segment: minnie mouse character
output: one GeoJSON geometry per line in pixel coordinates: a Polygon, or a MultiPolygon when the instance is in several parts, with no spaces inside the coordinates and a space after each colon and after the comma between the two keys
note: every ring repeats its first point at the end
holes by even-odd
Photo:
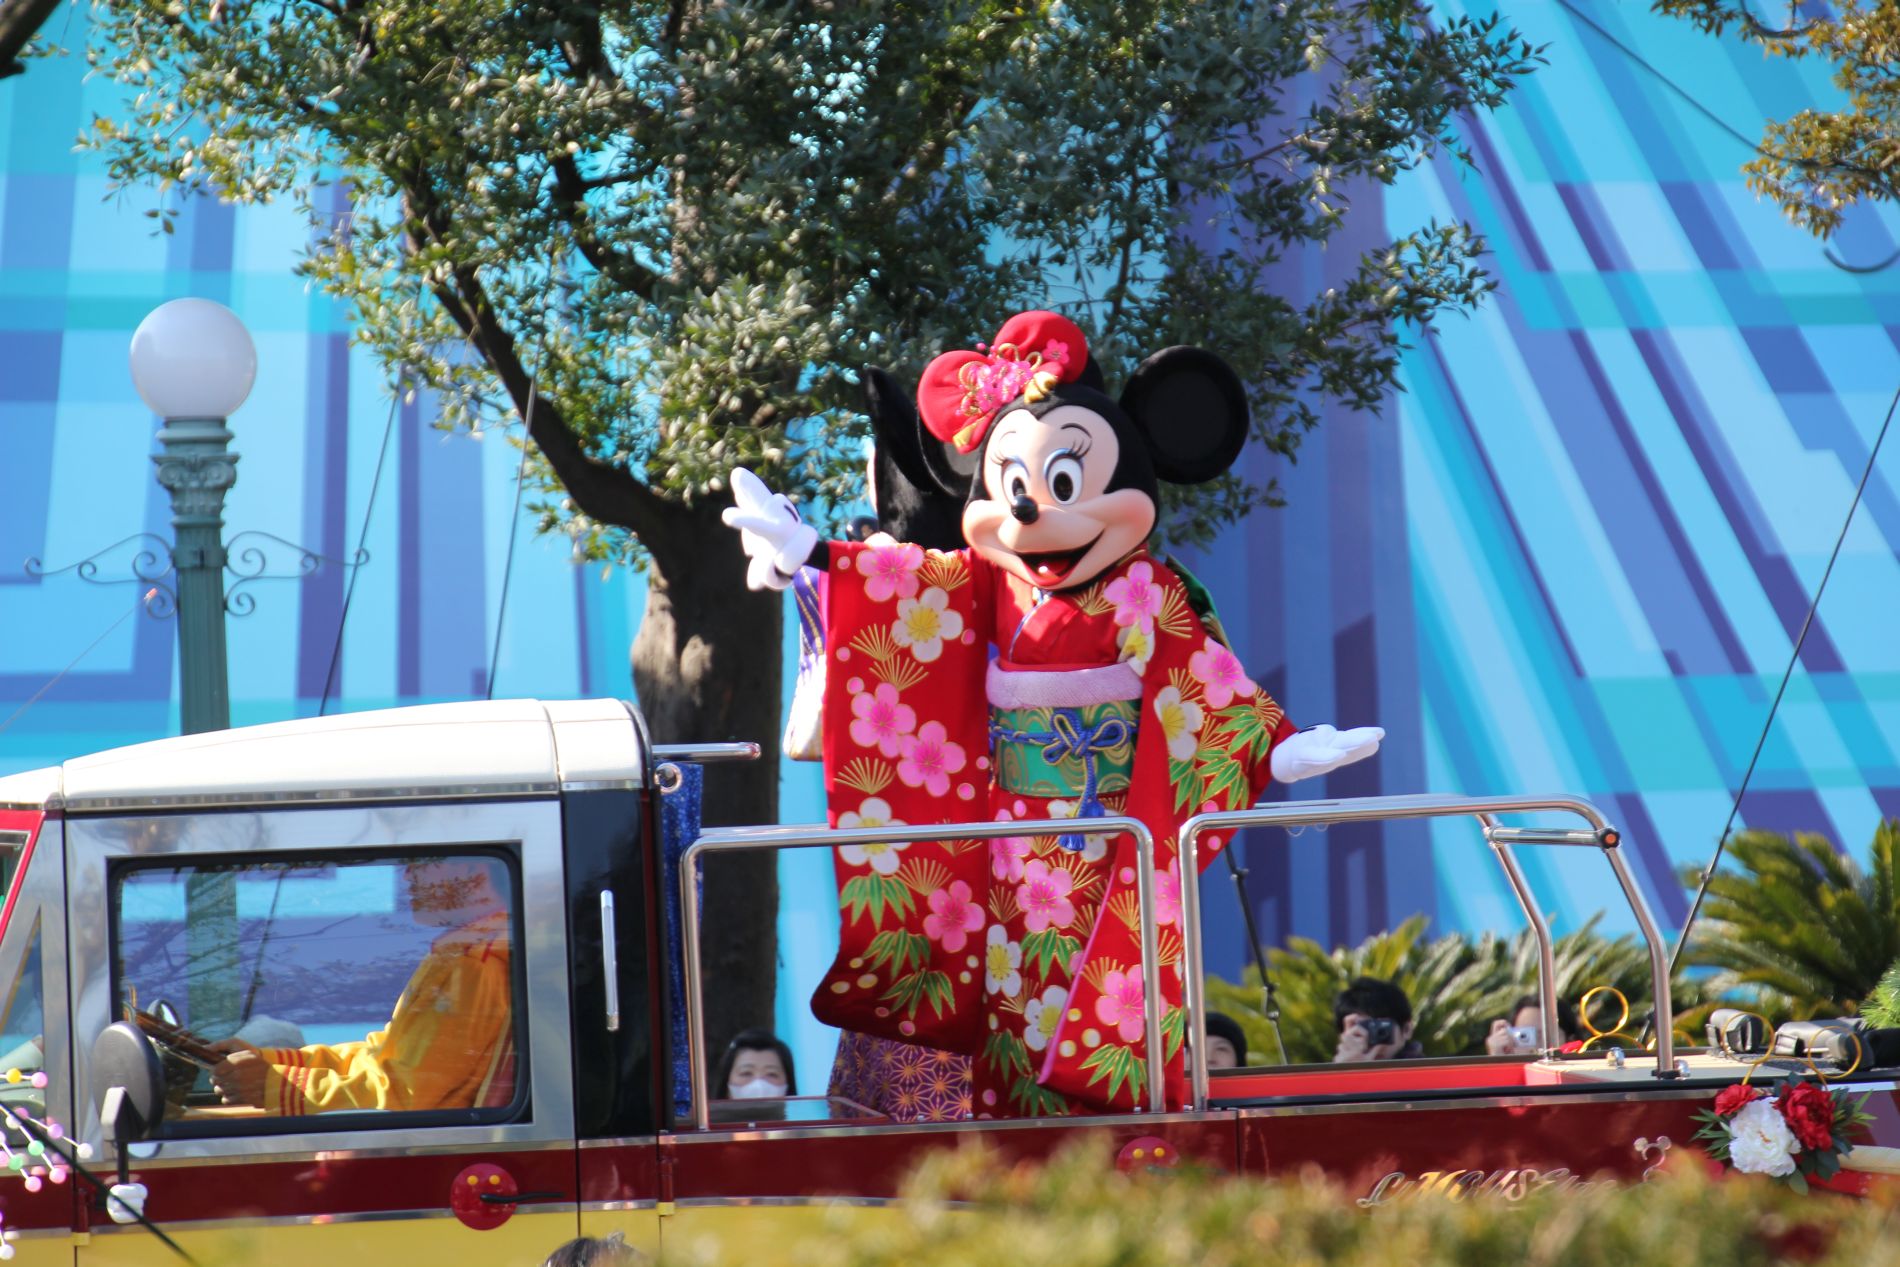
{"type": "MultiPolygon", "coordinates": [[[[741,530],[752,587],[783,588],[802,564],[826,569],[824,754],[832,822],[837,826],[1131,815],[1155,834],[1169,1102],[1182,1102],[1178,824],[1196,811],[1250,806],[1268,780],[1310,778],[1376,752],[1379,728],[1296,730],[1197,611],[1181,578],[1144,548],[1156,522],[1158,479],[1187,484],[1212,479],[1236,460],[1249,430],[1244,389],[1228,365],[1200,348],[1170,347],[1140,365],[1117,401],[1107,395],[1076,325],[1049,311],[1014,316],[990,345],[937,357],[917,391],[922,423],[938,442],[919,446],[935,482],[952,489],[963,459],[975,458],[961,521],[968,549],[941,552],[902,542],[824,543],[749,472],[735,469],[729,524],[741,530]]],[[[842,949],[814,999],[814,1013],[839,1027],[973,1055],[977,1114],[1086,1112],[1135,1107],[1145,1101],[1143,997],[1132,842],[1068,836],[840,848],[842,949]]],[[[1207,838],[1203,863],[1225,842],[1207,838]]]]}

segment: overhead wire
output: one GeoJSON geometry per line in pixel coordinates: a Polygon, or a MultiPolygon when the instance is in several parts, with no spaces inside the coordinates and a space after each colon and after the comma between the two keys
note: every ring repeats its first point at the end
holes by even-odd
{"type": "Polygon", "coordinates": [[[1701,874],[1700,883],[1671,958],[1670,969],[1672,976],[1678,967],[1692,929],[1722,858],[1743,798],[1763,750],[1775,716],[1785,694],[1820,602],[1872,473],[1900,401],[1900,388],[1897,388],[1871,449],[1824,571],[1796,637],[1786,666],[1719,837],[1714,855],[1701,874]]]}
{"type": "MultiPolygon", "coordinates": [[[[521,462],[518,466],[514,499],[494,636],[485,684],[485,699],[493,699],[517,542],[519,534],[522,494],[528,472],[533,420],[541,372],[546,368],[552,329],[551,323],[543,329],[537,362],[530,376],[528,397],[524,412],[521,462]]],[[[549,273],[551,287],[554,282],[560,258],[560,242],[557,235],[550,243],[549,273]]]]}
{"type": "Polygon", "coordinates": [[[112,622],[89,644],[24,702],[0,724],[0,733],[4,733],[11,726],[65,677],[88,655],[129,618],[132,614],[148,604],[158,591],[155,587],[146,590],[144,594],[112,622]]]}
{"type": "MultiPolygon", "coordinates": [[[[1701,871],[1699,884],[1670,959],[1670,974],[1677,970],[1731,836],[1740,807],[1756,769],[1836,563],[1900,403],[1898,387],[1873,442],[1835,542],[1791,648],[1789,658],[1731,804],[1711,860],[1701,871]]],[[[1664,86],[1697,113],[1756,154],[1766,156],[1766,151],[1583,11],[1573,0],[1556,0],[1560,7],[1664,86]]],[[[1825,170],[1849,170],[1845,165],[1811,160],[1795,160],[1802,167],[1825,170]]],[[[1876,270],[1850,267],[1829,254],[1830,261],[1852,273],[1876,270]]],[[[1900,251],[1886,262],[1900,257],[1900,251]]]]}
{"type": "MultiPolygon", "coordinates": [[[[358,548],[352,559],[362,560],[368,531],[376,503],[395,420],[404,396],[404,379],[399,375],[395,386],[358,538],[358,548]]],[[[341,651],[360,566],[351,566],[340,613],[337,630],[320,700],[318,716],[324,716],[338,672],[341,651]]]]}
{"type": "MultiPolygon", "coordinates": [[[[522,495],[529,464],[529,435],[523,435],[521,460],[518,465],[508,541],[494,637],[485,684],[485,698],[492,701],[512,575],[512,571],[519,530],[522,495]]],[[[531,381],[523,428],[530,436],[538,386],[538,367],[535,377],[531,381]]]]}

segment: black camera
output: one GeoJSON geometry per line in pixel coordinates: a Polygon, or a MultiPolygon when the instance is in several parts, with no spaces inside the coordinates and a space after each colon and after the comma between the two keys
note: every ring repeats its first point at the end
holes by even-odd
{"type": "Polygon", "coordinates": [[[1396,1022],[1390,1018],[1364,1018],[1357,1022],[1364,1035],[1366,1044],[1368,1048],[1392,1044],[1396,1038],[1397,1028],[1396,1022]]]}

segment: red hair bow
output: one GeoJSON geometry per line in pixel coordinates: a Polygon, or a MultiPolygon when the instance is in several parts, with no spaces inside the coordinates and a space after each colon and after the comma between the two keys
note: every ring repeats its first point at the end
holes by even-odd
{"type": "Polygon", "coordinates": [[[1078,380],[1089,360],[1085,339],[1077,325],[1055,313],[1037,310],[1010,317],[990,345],[941,354],[926,368],[918,389],[919,413],[931,434],[966,454],[979,447],[998,409],[1020,397],[1033,403],[1041,399],[1057,384],[1078,380]]]}

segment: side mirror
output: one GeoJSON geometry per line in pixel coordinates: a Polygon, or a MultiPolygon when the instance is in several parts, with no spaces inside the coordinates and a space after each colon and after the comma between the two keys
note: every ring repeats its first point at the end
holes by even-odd
{"type": "Polygon", "coordinates": [[[92,1091],[100,1112],[104,1135],[117,1152],[120,1182],[127,1182],[127,1146],[149,1135],[162,1121],[166,1106],[163,1065],[148,1036],[128,1021],[109,1025],[97,1038],[91,1052],[92,1091]]]}

